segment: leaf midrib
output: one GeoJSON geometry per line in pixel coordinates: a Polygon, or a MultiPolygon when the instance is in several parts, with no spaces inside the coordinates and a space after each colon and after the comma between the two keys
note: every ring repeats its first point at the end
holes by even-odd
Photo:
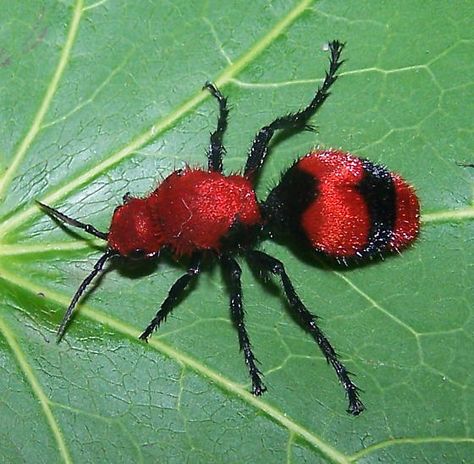
{"type": "MultiPolygon", "coordinates": [[[[0,256],[16,256],[32,254],[44,254],[65,251],[83,250],[95,246],[102,249],[104,243],[102,240],[90,239],[87,237],[82,240],[52,242],[37,244],[21,243],[23,244],[2,244],[0,241],[0,256]]],[[[421,217],[421,224],[454,223],[460,223],[474,219],[474,206],[469,206],[464,208],[441,210],[434,212],[423,214],[421,217]]]]}
{"type": "MultiPolygon", "coordinates": [[[[234,382],[185,353],[174,348],[155,337],[149,340],[148,345],[163,354],[181,364],[186,366],[203,377],[211,380],[225,390],[268,415],[288,430],[301,438],[319,450],[333,462],[341,464],[348,464],[352,461],[345,455],[334,448],[319,437],[278,409],[253,395],[240,385],[234,382]]],[[[96,322],[109,326],[117,332],[138,341],[140,330],[118,319],[112,317],[88,305],[81,305],[81,314],[96,322]]],[[[68,304],[68,297],[51,290],[47,290],[0,267],[0,277],[14,285],[36,295],[41,292],[51,301],[64,306],[68,304]]]]}
{"type": "Polygon", "coordinates": [[[49,400],[36,376],[23,351],[17,341],[13,333],[6,322],[0,316],[0,331],[8,344],[16,360],[19,367],[23,373],[33,393],[38,400],[46,418],[47,423],[51,431],[58,446],[59,453],[65,463],[69,464],[73,463],[67,445],[60,427],[51,409],[49,400]]]}
{"type": "MultiPolygon", "coordinates": [[[[173,111],[153,124],[144,132],[120,149],[72,181],[41,199],[45,204],[53,204],[75,190],[91,181],[110,168],[129,156],[142,146],[150,142],[157,137],[209,97],[208,92],[201,91],[182,103],[173,111]]],[[[215,81],[215,85],[222,88],[251,63],[286,29],[305,11],[314,0],[302,0],[296,7],[291,10],[267,33],[234,62],[228,65],[215,81]]],[[[39,213],[35,205],[31,205],[24,209],[20,210],[2,223],[0,227],[0,238],[5,236],[19,226],[39,213]]]]}
{"type": "MultiPolygon", "coordinates": [[[[250,394],[237,385],[188,356],[155,339],[149,344],[174,359],[187,365],[192,369],[209,378],[224,388],[268,414],[288,429],[313,445],[334,462],[343,463],[349,462],[344,455],[275,408],[250,394]]],[[[152,140],[209,96],[205,93],[201,92],[186,101],[166,117],[151,126],[147,131],[135,138],[127,145],[78,178],[42,199],[49,203],[53,203],[90,181],[131,154],[141,146],[152,140]]],[[[0,193],[6,192],[14,175],[33,141],[41,129],[41,125],[52,101],[67,63],[75,40],[83,10],[83,0],[77,0],[65,44],[57,67],[41,104],[30,128],[22,142],[8,171],[0,181],[0,193]]],[[[311,4],[313,0],[303,0],[275,25],[269,32],[234,63],[229,65],[216,80],[216,84],[222,87],[247,66],[261,53],[311,4]]],[[[64,462],[72,462],[58,424],[50,408],[46,397],[31,368],[15,339],[3,322],[0,329],[16,356],[19,366],[28,380],[34,393],[40,401],[64,462]]],[[[140,332],[123,323],[84,306],[82,310],[86,316],[99,322],[106,323],[117,331],[136,338],[140,332]]],[[[30,206],[10,217],[0,227],[0,237],[4,236],[39,212],[35,206],[30,206]]],[[[30,281],[26,281],[2,269],[0,277],[34,293],[41,290],[30,281]]],[[[49,291],[49,297],[62,304],[67,304],[67,298],[49,291]]]]}
{"type": "Polygon", "coordinates": [[[67,37],[62,50],[58,64],[49,84],[46,89],[45,95],[34,117],[30,128],[20,144],[18,149],[14,155],[8,169],[0,179],[0,199],[4,196],[18,168],[32,143],[41,129],[42,122],[49,109],[51,103],[55,94],[64,71],[70,59],[70,54],[76,38],[83,11],[83,0],[77,0],[73,12],[72,18],[67,37]]]}
{"type": "MultiPolygon", "coordinates": [[[[238,385],[211,370],[194,359],[157,340],[153,340],[150,345],[157,350],[178,361],[185,359],[190,368],[212,379],[222,387],[234,393],[242,399],[260,409],[276,420],[288,429],[321,450],[326,456],[335,462],[348,463],[363,457],[380,448],[405,443],[458,442],[474,442],[470,438],[440,437],[396,438],[375,444],[349,457],[342,454],[295,422],[288,419],[288,425],[282,421],[286,418],[281,412],[262,401],[252,396],[238,385]]],[[[59,200],[99,175],[107,169],[133,153],[140,146],[149,142],[163,132],[190,111],[207,97],[207,94],[198,94],[185,102],[169,115],[156,123],[147,131],[136,138],[125,147],[113,154],[104,162],[96,166],[97,169],[81,177],[81,182],[73,182],[51,193],[45,200],[52,203],[59,200]]],[[[232,65],[227,68],[216,81],[221,88],[250,63],[313,1],[307,0],[302,2],[285,17],[277,26],[283,22],[287,22],[282,29],[267,42],[261,40],[235,63],[241,62],[241,67],[232,71],[232,65]],[[255,56],[248,56],[253,49],[255,56]],[[247,55],[248,61],[243,60],[247,55]]],[[[112,319],[107,315],[87,306],[82,306],[82,313],[96,322],[107,324],[125,335],[136,338],[139,331],[119,320],[112,319]]],[[[474,218],[474,206],[448,212],[426,214],[427,222],[441,222],[470,219],[474,218]]],[[[39,213],[34,206],[29,206],[11,217],[0,226],[0,237],[12,231],[29,219],[39,213]]],[[[33,292],[44,291],[30,282],[26,281],[27,285],[21,287],[33,292]]],[[[52,299],[61,304],[68,304],[68,297],[54,293],[59,299],[52,299]]],[[[25,365],[29,367],[27,363],[19,362],[20,366],[25,374],[25,365]]],[[[20,278],[14,275],[10,275],[12,283],[20,278]]],[[[0,271],[0,277],[6,277],[8,271],[0,271]]],[[[275,31],[275,27],[264,37],[266,38],[275,31]]],[[[0,331],[5,334],[4,327],[0,324],[0,331]]],[[[77,5],[82,4],[82,0],[78,0],[77,5]]],[[[54,294],[48,291],[48,297],[54,294]]],[[[31,141],[27,144],[26,149],[30,146],[31,141]]],[[[66,458],[63,453],[63,459],[68,462],[66,458]]],[[[2,247],[0,244],[0,256],[2,247]]],[[[83,9],[90,8],[95,5],[83,9]]]]}

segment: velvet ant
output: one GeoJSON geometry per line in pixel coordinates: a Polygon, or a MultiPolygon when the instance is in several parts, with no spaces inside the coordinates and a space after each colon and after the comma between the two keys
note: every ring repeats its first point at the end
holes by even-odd
{"type": "Polygon", "coordinates": [[[107,249],[75,293],[58,330],[58,341],[62,337],[80,297],[110,258],[117,257],[146,259],[158,256],[161,250],[170,249],[176,258],[189,257],[188,271],[173,284],[159,310],[139,338],[146,341],[172,311],[186,287],[199,275],[204,257],[211,256],[218,260],[229,283],[231,314],[251,380],[253,395],[260,395],[266,390],[245,326],[242,300],[241,271],[235,255],[244,255],[261,274],[273,274],[279,277],[290,308],[302,327],[312,335],[327,361],[333,368],[348,397],[348,412],[357,416],[365,408],[359,397],[359,391],[327,338],[318,325],[317,316],[310,313],[295,291],[282,262],[254,248],[260,239],[280,233],[293,235],[310,249],[336,261],[364,260],[402,249],[416,239],[419,228],[419,203],[413,188],[397,175],[369,161],[338,150],[316,150],[297,160],[283,175],[280,182],[262,203],[257,200],[254,185],[256,177],[268,154],[269,142],[277,130],[312,130],[308,122],[329,95],[329,90],[337,78],[337,71],[343,62],[340,57],[344,44],[333,40],[329,45],[330,63],[323,82],[308,106],[298,112],[277,118],[257,133],[250,148],[243,174],[224,175],[222,161],[224,153],[223,136],[227,126],[228,113],[227,100],[215,85],[208,82],[204,86],[218,102],[219,112],[216,130],[211,133],[208,154],[208,169],[187,167],[173,172],[148,196],[141,198],[125,195],[123,204],[115,209],[108,234],[89,225],[78,221],[44,204],[39,204],[50,216],[71,226],[77,227],[107,242],[107,249]]]}

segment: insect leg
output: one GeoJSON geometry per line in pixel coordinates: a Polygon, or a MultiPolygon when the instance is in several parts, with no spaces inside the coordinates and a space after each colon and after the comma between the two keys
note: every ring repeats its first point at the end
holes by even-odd
{"type": "Polygon", "coordinates": [[[102,270],[107,260],[111,257],[117,254],[115,251],[109,249],[101,256],[94,266],[92,271],[83,281],[75,293],[70,303],[59,327],[57,331],[57,341],[59,342],[62,338],[64,334],[66,327],[72,316],[75,308],[81,296],[92,281],[102,270]]]}
{"type": "Polygon", "coordinates": [[[107,240],[108,234],[100,231],[91,225],[83,223],[66,215],[62,213],[56,209],[37,201],[40,207],[45,210],[48,215],[64,223],[81,229],[88,233],[104,240],[107,240]]]}
{"type": "Polygon", "coordinates": [[[296,315],[302,327],[312,335],[329,364],[331,364],[335,371],[339,380],[346,392],[349,402],[348,412],[354,415],[358,415],[364,410],[364,406],[359,397],[359,388],[351,381],[350,374],[344,365],[339,361],[337,353],[331,345],[329,341],[316,323],[317,317],[309,312],[297,294],[284,268],[284,265],[278,260],[260,251],[252,250],[247,255],[256,268],[279,276],[281,280],[284,292],[289,303],[290,308],[296,315]]]}
{"type": "Polygon", "coordinates": [[[197,277],[200,272],[201,254],[198,253],[193,256],[189,267],[186,273],[182,276],[174,283],[169,291],[168,295],[162,304],[159,310],[139,338],[142,340],[147,341],[150,336],[159,326],[162,323],[175,307],[178,300],[191,281],[197,277]]]}
{"type": "Polygon", "coordinates": [[[247,160],[244,172],[245,177],[251,178],[256,174],[262,165],[268,153],[268,145],[276,130],[297,129],[303,129],[310,130],[313,128],[308,125],[308,121],[316,112],[324,102],[329,95],[329,90],[332,85],[337,79],[337,71],[343,62],[340,57],[344,44],[336,40],[329,43],[330,59],[329,70],[326,72],[324,82],[318,89],[314,97],[307,107],[301,110],[276,119],[268,125],[263,127],[256,135],[251,147],[247,160]]]}
{"type": "Polygon", "coordinates": [[[252,393],[257,396],[265,392],[266,388],[260,377],[261,373],[256,364],[258,362],[253,354],[251,344],[245,327],[244,318],[244,311],[242,303],[241,269],[235,259],[226,255],[222,255],[221,260],[224,271],[229,281],[230,289],[230,307],[233,322],[238,332],[239,343],[241,351],[243,351],[245,360],[252,382],[252,393]]]}
{"type": "Polygon", "coordinates": [[[224,133],[227,127],[227,123],[229,110],[227,106],[227,98],[223,96],[217,87],[212,82],[207,82],[204,86],[219,103],[219,113],[217,127],[215,131],[210,134],[210,144],[208,152],[208,167],[210,171],[222,172],[222,159],[225,153],[225,149],[222,141],[224,133]]]}

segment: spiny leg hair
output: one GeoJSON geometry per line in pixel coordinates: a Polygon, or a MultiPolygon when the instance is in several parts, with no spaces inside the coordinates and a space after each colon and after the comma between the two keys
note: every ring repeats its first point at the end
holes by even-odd
{"type": "Polygon", "coordinates": [[[252,250],[247,253],[248,258],[257,270],[271,273],[280,277],[285,295],[289,303],[290,308],[298,318],[301,326],[311,334],[317,343],[320,349],[326,358],[327,362],[331,364],[335,371],[339,380],[346,392],[349,402],[349,406],[347,410],[350,414],[357,415],[361,413],[364,409],[364,405],[359,398],[359,389],[351,380],[349,371],[345,367],[339,360],[337,354],[324,334],[318,326],[316,322],[317,317],[309,312],[297,294],[284,268],[283,263],[267,254],[256,250],[252,250]]]}
{"type": "Polygon", "coordinates": [[[337,71],[343,62],[340,57],[344,44],[338,41],[333,41],[328,44],[331,55],[330,58],[329,70],[325,72],[325,78],[323,83],[318,89],[312,101],[302,110],[276,119],[268,125],[263,127],[256,135],[251,147],[245,167],[244,174],[247,178],[253,178],[263,164],[268,152],[268,145],[276,130],[299,129],[312,130],[312,127],[308,125],[308,121],[316,112],[321,106],[330,94],[329,90],[332,85],[337,79],[337,71]]]}
{"type": "Polygon", "coordinates": [[[223,96],[217,87],[212,82],[206,82],[204,86],[219,103],[219,113],[216,131],[211,133],[210,138],[210,144],[208,152],[208,170],[213,171],[222,172],[223,166],[222,160],[225,153],[225,149],[223,145],[223,136],[227,127],[229,110],[227,106],[227,98],[223,96]]]}
{"type": "Polygon", "coordinates": [[[245,327],[244,318],[244,311],[242,301],[241,274],[241,269],[235,259],[227,255],[221,255],[221,261],[224,272],[228,279],[230,287],[230,306],[232,319],[238,333],[239,343],[242,352],[243,350],[245,362],[248,368],[252,383],[252,393],[258,397],[267,390],[260,377],[261,373],[257,366],[257,361],[253,353],[250,341],[245,327]]]}
{"type": "Polygon", "coordinates": [[[81,229],[88,233],[104,240],[107,240],[108,234],[97,230],[93,225],[83,223],[66,215],[62,213],[58,210],[38,201],[37,202],[40,207],[45,210],[48,215],[64,223],[81,229]]]}
{"type": "Polygon", "coordinates": [[[57,340],[58,342],[62,339],[67,325],[73,314],[75,308],[80,298],[86,289],[95,277],[97,275],[101,272],[107,260],[111,257],[117,254],[115,251],[108,249],[99,259],[94,266],[92,271],[83,281],[79,287],[76,291],[70,303],[59,327],[57,331],[57,340]]]}
{"type": "Polygon", "coordinates": [[[168,295],[162,304],[160,309],[140,336],[139,339],[147,341],[151,335],[160,325],[172,311],[175,307],[178,300],[192,280],[193,280],[200,274],[201,257],[201,253],[197,253],[191,258],[191,262],[186,274],[182,275],[172,286],[169,291],[168,295]]]}

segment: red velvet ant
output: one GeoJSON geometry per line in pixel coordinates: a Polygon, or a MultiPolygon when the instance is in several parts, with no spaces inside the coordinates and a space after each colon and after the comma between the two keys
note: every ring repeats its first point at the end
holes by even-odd
{"type": "Polygon", "coordinates": [[[170,249],[176,258],[190,257],[188,271],[174,283],[156,315],[139,338],[146,341],[172,311],[186,287],[199,275],[204,256],[212,256],[218,260],[229,282],[231,315],[238,333],[239,342],[251,378],[253,395],[261,395],[265,390],[244,322],[241,282],[241,269],[234,256],[238,254],[245,256],[254,267],[263,273],[270,273],[279,277],[290,308],[303,328],[312,335],[327,360],[333,367],[348,397],[348,412],[357,416],[364,408],[356,386],[328,340],[317,324],[317,317],[310,313],[297,294],[281,261],[253,248],[258,239],[281,232],[292,234],[316,252],[343,262],[354,259],[368,259],[403,248],[415,240],[419,229],[419,204],[414,190],[397,175],[371,162],[340,151],[332,150],[313,151],[295,162],[264,202],[258,202],[254,188],[255,179],[268,153],[269,142],[277,130],[312,130],[308,122],[329,95],[329,89],[337,78],[343,44],[334,40],[329,43],[330,64],[323,83],[308,106],[298,112],[277,118],[258,132],[253,141],[243,173],[227,176],[222,173],[222,160],[225,150],[222,141],[228,118],[227,100],[211,82],[204,85],[220,105],[217,127],[210,137],[207,170],[189,167],[173,172],[148,197],[136,198],[126,194],[123,204],[115,209],[108,234],[74,219],[46,205],[39,203],[52,217],[107,241],[107,249],[75,293],[58,330],[58,340],[62,337],[80,296],[109,259],[116,256],[128,258],[150,258],[158,256],[161,250],[170,249]]]}

